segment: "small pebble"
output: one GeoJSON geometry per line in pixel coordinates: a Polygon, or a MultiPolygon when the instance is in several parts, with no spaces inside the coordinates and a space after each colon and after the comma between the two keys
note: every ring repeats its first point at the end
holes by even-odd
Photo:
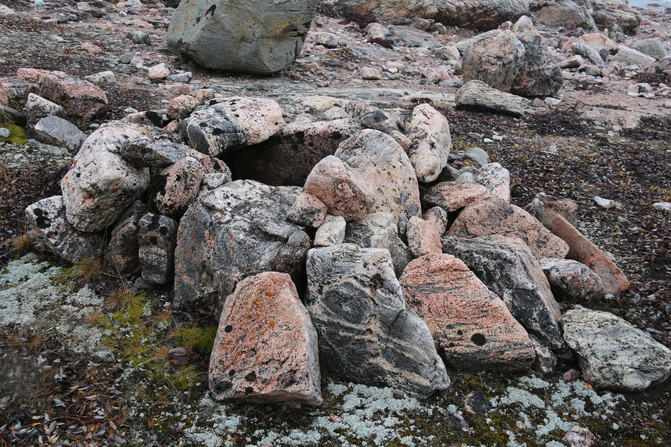
{"type": "Polygon", "coordinates": [[[10,134],[10,133],[9,129],[4,128],[0,128],[0,137],[3,138],[9,138],[10,134]]]}
{"type": "Polygon", "coordinates": [[[658,210],[671,211],[671,202],[657,202],[652,204],[653,207],[658,210]]]}

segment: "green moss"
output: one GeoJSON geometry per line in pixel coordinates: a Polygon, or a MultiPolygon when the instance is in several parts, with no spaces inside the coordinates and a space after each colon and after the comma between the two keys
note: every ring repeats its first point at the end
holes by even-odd
{"type": "Polygon", "coordinates": [[[190,348],[209,353],[212,349],[217,330],[217,326],[211,326],[199,327],[195,326],[193,327],[183,327],[178,329],[175,334],[175,341],[180,346],[190,348]]]}
{"type": "Polygon", "coordinates": [[[18,144],[23,145],[27,143],[27,134],[25,130],[21,127],[13,124],[5,123],[0,123],[0,127],[8,129],[10,133],[9,137],[0,137],[0,142],[8,142],[12,144],[18,144]]]}

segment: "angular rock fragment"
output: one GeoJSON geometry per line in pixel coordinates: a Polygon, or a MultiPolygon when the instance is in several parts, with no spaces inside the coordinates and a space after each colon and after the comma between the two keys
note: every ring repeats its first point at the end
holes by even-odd
{"type": "Polygon", "coordinates": [[[170,100],[166,114],[169,120],[177,120],[186,118],[200,103],[198,99],[190,95],[180,95],[170,100]]]}
{"type": "Polygon", "coordinates": [[[501,32],[489,39],[475,41],[468,46],[464,52],[462,65],[463,69],[463,79],[466,83],[472,80],[479,80],[496,89],[506,92],[510,91],[524,62],[524,45],[511,30],[501,32]]]}
{"type": "Polygon", "coordinates": [[[323,247],[341,244],[344,242],[346,233],[346,221],[340,216],[331,216],[329,215],[319,227],[315,235],[314,242],[314,247],[323,247]]]}
{"type": "Polygon", "coordinates": [[[448,221],[448,216],[446,211],[440,207],[436,206],[428,209],[423,215],[423,219],[433,224],[436,228],[441,237],[445,231],[447,227],[448,221]]]}
{"type": "Polygon", "coordinates": [[[369,212],[391,212],[397,221],[403,216],[407,219],[413,216],[421,216],[421,208],[418,183],[414,168],[403,149],[388,135],[375,130],[366,129],[341,143],[335,155],[360,175],[374,191],[374,200],[369,212]]]}
{"type": "Polygon", "coordinates": [[[381,248],[386,249],[390,252],[393,265],[397,276],[400,276],[406,266],[412,259],[412,254],[400,237],[398,233],[398,227],[393,215],[390,213],[372,213],[365,216],[358,221],[349,223],[346,231],[345,242],[357,244],[361,248],[381,248]]]}
{"type": "Polygon", "coordinates": [[[442,247],[440,238],[442,234],[439,227],[432,222],[413,216],[408,222],[406,234],[410,251],[415,258],[430,254],[442,253],[442,247]]]}
{"type": "Polygon", "coordinates": [[[211,356],[208,376],[210,389],[217,400],[261,404],[293,402],[316,406],[322,403],[317,335],[307,311],[301,302],[295,287],[288,273],[266,272],[245,279],[237,285],[234,292],[226,299],[220,318],[219,326],[211,356]]]}
{"type": "Polygon", "coordinates": [[[541,258],[539,262],[550,284],[554,296],[558,299],[573,299],[583,301],[602,298],[604,295],[604,286],[599,276],[585,265],[577,261],[568,259],[546,258],[541,258]]]}
{"type": "Polygon", "coordinates": [[[200,162],[194,158],[190,157],[185,157],[166,169],[163,173],[166,178],[165,184],[162,190],[155,196],[155,203],[158,210],[161,214],[174,218],[178,218],[185,212],[187,208],[196,198],[199,192],[202,179],[204,175],[204,171],[200,162]]]}
{"type": "Polygon", "coordinates": [[[610,28],[616,24],[620,26],[624,32],[632,34],[636,32],[640,24],[642,17],[640,13],[635,9],[628,6],[628,0],[595,0],[591,2],[594,10],[592,14],[595,22],[600,28],[610,28]]]}
{"type": "Polygon", "coordinates": [[[334,156],[328,156],[314,166],[304,185],[305,192],[311,194],[326,204],[329,214],[341,216],[347,221],[358,220],[368,213],[374,199],[373,193],[364,178],[340,160],[334,156]]]}
{"type": "Polygon", "coordinates": [[[176,242],[178,222],[168,217],[147,212],[138,222],[138,240],[139,248],[138,255],[142,272],[142,278],[146,281],[153,284],[168,284],[173,279],[174,261],[174,253],[176,242]]]}
{"type": "Polygon", "coordinates": [[[427,104],[421,104],[413,109],[412,116],[406,127],[406,132],[412,143],[408,153],[410,161],[414,167],[418,181],[427,183],[436,179],[447,162],[449,153],[452,147],[449,125],[446,118],[439,112],[427,104]]]}
{"type": "Polygon", "coordinates": [[[544,222],[544,215],[546,210],[560,214],[572,225],[576,226],[578,221],[577,214],[578,206],[576,202],[570,199],[560,199],[544,193],[538,193],[534,198],[524,209],[539,220],[539,221],[544,222]]]}
{"type": "Polygon", "coordinates": [[[446,389],[450,382],[443,363],[437,353],[428,327],[417,315],[407,310],[400,286],[394,274],[388,251],[379,249],[363,249],[353,244],[342,244],[336,246],[314,249],[309,252],[307,264],[308,285],[307,306],[318,334],[320,342],[320,358],[322,367],[343,379],[365,384],[391,387],[416,395],[427,397],[439,390],[446,389]]]}
{"type": "Polygon", "coordinates": [[[562,324],[564,331],[564,337],[569,346],[578,354],[580,365],[584,378],[596,388],[631,391],[641,391],[652,385],[663,382],[671,376],[671,350],[656,341],[649,336],[626,321],[610,313],[582,308],[577,308],[563,314],[562,324]]]}
{"type": "Polygon", "coordinates": [[[176,308],[207,310],[217,308],[226,296],[232,293],[237,283],[246,277],[265,271],[277,271],[291,274],[295,282],[300,279],[306,253],[310,247],[310,239],[301,226],[288,222],[285,217],[301,192],[299,187],[272,187],[253,181],[239,180],[227,183],[201,196],[188,209],[180,221],[175,259],[175,294],[174,303],[176,308]]]}
{"type": "Polygon", "coordinates": [[[323,223],[327,213],[328,206],[311,193],[304,193],[299,196],[287,215],[288,220],[299,225],[309,226],[315,228],[319,227],[323,223]]]}
{"type": "Polygon", "coordinates": [[[456,211],[471,204],[491,198],[489,191],[482,185],[474,183],[450,182],[442,182],[434,185],[422,192],[422,202],[427,206],[436,206],[441,208],[448,212],[456,211]]]}
{"type": "Polygon", "coordinates": [[[513,317],[503,301],[486,287],[468,268],[463,262],[451,255],[440,253],[421,257],[412,261],[406,268],[400,280],[408,307],[413,310],[428,324],[440,353],[444,356],[448,365],[460,369],[498,368],[509,369],[523,369],[530,366],[534,360],[535,353],[527,332],[513,317]]]}
{"type": "Polygon", "coordinates": [[[215,104],[198,108],[186,119],[179,124],[179,135],[193,148],[203,153],[218,157],[230,151],[263,142],[279,131],[284,125],[281,109],[277,103],[271,99],[261,98],[232,97],[220,100],[215,104]]]}
{"type": "Polygon", "coordinates": [[[655,58],[634,49],[621,45],[620,44],[619,50],[615,55],[609,58],[609,62],[620,62],[626,65],[636,65],[643,70],[653,66],[656,62],[655,58]]]}
{"type": "Polygon", "coordinates": [[[524,106],[522,97],[501,91],[491,87],[484,82],[476,79],[474,79],[465,83],[457,92],[455,99],[458,108],[480,111],[480,110],[508,114],[514,116],[522,116],[524,113],[524,106]]]}
{"type": "Polygon", "coordinates": [[[510,175],[509,171],[498,163],[494,162],[483,165],[478,171],[473,174],[475,182],[486,187],[491,195],[493,197],[498,198],[506,202],[510,203],[510,175]]]}
{"type": "Polygon", "coordinates": [[[33,128],[41,118],[53,116],[64,118],[66,117],[66,113],[63,107],[38,95],[29,92],[25,107],[25,114],[28,128],[33,128]]]}
{"type": "Polygon", "coordinates": [[[85,233],[77,230],[65,219],[65,210],[63,205],[62,196],[53,196],[41,200],[27,207],[25,213],[29,223],[37,232],[39,238],[49,249],[53,253],[70,262],[75,263],[83,258],[100,258],[104,249],[104,236],[100,233],[85,233]]]}
{"type": "Polygon", "coordinates": [[[497,198],[493,198],[467,206],[459,215],[448,231],[447,235],[465,238],[493,235],[519,237],[528,245],[535,257],[553,257],[564,258],[569,251],[567,243],[551,233],[539,222],[525,211],[515,205],[511,205],[497,198]]]}
{"type": "Polygon", "coordinates": [[[546,345],[555,351],[565,348],[559,323],[561,318],[560,309],[551,292],[550,287],[540,266],[522,239],[499,236],[492,236],[472,239],[449,237],[442,238],[443,251],[459,258],[473,271],[482,282],[505,302],[511,313],[522,325],[530,333],[536,336],[546,345]]]}
{"type": "Polygon", "coordinates": [[[156,169],[166,168],[188,156],[192,155],[193,150],[188,146],[162,138],[157,140],[143,139],[139,139],[122,148],[120,155],[127,161],[131,163],[156,169]]]}
{"type": "Polygon", "coordinates": [[[73,124],[62,118],[55,116],[47,116],[39,120],[35,125],[34,130],[39,140],[45,143],[65,147],[72,153],[76,153],[81,147],[86,138],[85,134],[73,124]]]}
{"type": "Polygon", "coordinates": [[[139,221],[143,216],[149,212],[149,208],[142,202],[138,200],[127,210],[114,227],[111,232],[105,255],[106,262],[116,272],[121,275],[125,275],[133,273],[139,269],[139,244],[138,239],[139,221]]]}

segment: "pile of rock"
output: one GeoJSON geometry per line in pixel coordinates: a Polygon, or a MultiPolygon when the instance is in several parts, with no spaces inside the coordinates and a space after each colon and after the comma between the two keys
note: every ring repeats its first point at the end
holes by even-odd
{"type": "Polygon", "coordinates": [[[554,371],[557,358],[570,359],[577,354],[588,380],[603,388],[638,389],[666,380],[671,373],[671,352],[613,316],[584,309],[561,315],[556,299],[589,300],[625,290],[629,283],[614,263],[575,228],[575,204],[540,194],[525,210],[510,203],[510,174],[499,163],[486,163],[479,168],[447,169],[451,143],[449,124],[443,115],[426,103],[407,113],[351,102],[328,120],[292,115],[270,98],[214,97],[192,110],[184,109],[164,128],[138,122],[138,116],[104,124],[85,139],[61,183],[62,193],[29,206],[25,213],[45,247],[67,260],[104,256],[112,267],[126,276],[140,273],[145,283],[174,286],[174,307],[222,314],[210,366],[210,388],[219,399],[247,402],[298,401],[312,406],[321,403],[320,378],[321,371],[360,383],[390,386],[423,397],[450,386],[445,367],[554,371]],[[233,179],[227,160],[242,165],[261,164],[272,182],[233,179]],[[618,332],[617,342],[599,344],[601,319],[618,332]]]}

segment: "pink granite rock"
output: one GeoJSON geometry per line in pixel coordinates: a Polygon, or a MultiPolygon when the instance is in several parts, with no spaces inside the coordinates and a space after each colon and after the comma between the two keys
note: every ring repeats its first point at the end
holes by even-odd
{"type": "Polygon", "coordinates": [[[599,276],[585,265],[577,261],[569,259],[545,258],[540,258],[539,263],[549,282],[554,296],[558,299],[565,298],[586,301],[604,296],[604,286],[602,281],[599,276]]]}
{"type": "Polygon", "coordinates": [[[447,235],[465,238],[473,238],[482,236],[497,235],[521,238],[529,247],[536,258],[551,257],[561,258],[565,257],[569,250],[568,245],[558,237],[554,235],[537,220],[528,213],[515,205],[511,205],[497,198],[493,198],[470,205],[465,208],[457,218],[448,231],[447,235]]]}
{"type": "Polygon", "coordinates": [[[184,213],[191,202],[195,200],[200,189],[201,181],[204,175],[204,169],[199,161],[191,157],[185,157],[163,171],[166,176],[165,186],[162,191],[157,194],[155,201],[158,209],[160,213],[174,218],[178,218],[184,213]]]}
{"type": "Polygon", "coordinates": [[[439,349],[449,365],[461,369],[492,367],[510,369],[521,369],[531,366],[536,356],[527,332],[513,317],[503,301],[486,287],[462,261],[451,255],[442,253],[422,257],[414,260],[407,266],[400,280],[406,302],[428,325],[439,349]]]}
{"type": "Polygon", "coordinates": [[[484,186],[474,183],[448,182],[441,182],[425,190],[422,195],[422,200],[425,205],[432,206],[438,206],[449,212],[456,211],[471,204],[490,198],[489,191],[484,186]]]}
{"type": "Polygon", "coordinates": [[[195,97],[188,95],[180,95],[170,100],[166,114],[169,119],[173,120],[177,120],[185,118],[201,103],[195,97]]]}
{"type": "Polygon", "coordinates": [[[97,86],[90,82],[73,77],[61,71],[51,71],[29,68],[20,68],[17,72],[18,77],[34,84],[35,93],[64,107],[69,117],[73,117],[85,122],[106,109],[108,104],[108,100],[104,91],[97,86]]]}
{"type": "Polygon", "coordinates": [[[238,284],[233,294],[226,299],[221,315],[219,327],[210,359],[209,376],[209,388],[218,400],[226,401],[264,404],[291,401],[311,405],[321,405],[320,374],[317,341],[317,335],[307,311],[300,301],[297,291],[288,274],[273,272],[265,272],[245,279],[238,284]]]}
{"type": "Polygon", "coordinates": [[[490,195],[509,203],[511,198],[510,191],[510,174],[508,170],[504,168],[498,163],[488,163],[482,166],[474,175],[474,181],[483,186],[489,191],[490,195]]]}
{"type": "Polygon", "coordinates": [[[438,227],[432,222],[414,216],[410,218],[407,227],[407,234],[408,246],[413,256],[418,257],[430,254],[442,253],[442,247],[440,238],[441,234],[438,227]]]}
{"type": "Polygon", "coordinates": [[[327,205],[329,214],[341,216],[347,221],[359,220],[367,214],[374,200],[372,193],[364,179],[339,159],[333,156],[328,156],[318,163],[313,169],[306,180],[304,188],[305,192],[312,194],[327,205]]]}
{"type": "Polygon", "coordinates": [[[289,211],[287,218],[289,221],[300,225],[310,226],[314,228],[318,227],[323,223],[327,213],[327,205],[311,193],[304,193],[299,196],[294,204],[289,211]]]}
{"type": "Polygon", "coordinates": [[[59,105],[40,96],[29,92],[25,105],[26,119],[29,128],[33,128],[40,119],[49,116],[55,116],[65,118],[66,114],[64,108],[59,105]]]}
{"type": "Polygon", "coordinates": [[[421,104],[414,108],[411,118],[407,126],[406,132],[412,143],[408,152],[409,158],[415,170],[418,181],[427,183],[435,180],[438,176],[447,162],[452,143],[448,121],[443,115],[428,104],[421,104]]]}

